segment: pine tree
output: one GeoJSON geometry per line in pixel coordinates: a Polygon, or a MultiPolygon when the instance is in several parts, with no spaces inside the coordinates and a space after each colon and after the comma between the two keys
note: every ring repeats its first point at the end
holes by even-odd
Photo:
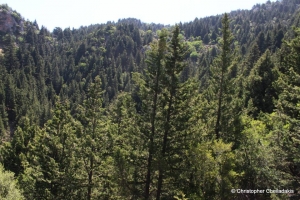
{"type": "Polygon", "coordinates": [[[245,75],[248,76],[253,67],[260,57],[261,53],[259,49],[259,47],[256,42],[252,47],[249,53],[247,60],[247,68],[245,70],[245,75]]]}
{"type": "Polygon", "coordinates": [[[163,61],[166,48],[166,41],[167,33],[163,30],[160,35],[160,39],[158,43],[153,43],[151,47],[153,48],[148,52],[147,67],[148,65],[147,71],[148,79],[146,83],[150,90],[150,96],[153,96],[151,100],[150,128],[149,139],[150,140],[147,164],[147,175],[145,191],[145,198],[148,199],[149,195],[151,180],[152,167],[153,157],[155,153],[154,150],[154,138],[156,137],[157,125],[157,117],[158,97],[160,94],[162,89],[161,86],[161,79],[164,73],[163,68],[163,61]]]}
{"type": "Polygon", "coordinates": [[[5,46],[4,49],[4,63],[8,72],[10,72],[10,73],[17,69],[19,69],[19,61],[17,57],[17,50],[13,36],[7,34],[4,39],[5,46]]]}
{"type": "Polygon", "coordinates": [[[111,122],[110,131],[114,139],[114,143],[113,147],[115,164],[115,172],[114,174],[116,182],[118,185],[117,189],[117,193],[123,199],[136,199],[143,198],[144,188],[144,170],[145,160],[146,153],[140,130],[138,113],[136,111],[135,104],[132,98],[129,93],[121,92],[117,97],[114,102],[110,105],[109,114],[109,119],[111,122]]]}
{"type": "Polygon", "coordinates": [[[248,88],[249,92],[249,96],[255,109],[252,113],[253,117],[257,117],[260,112],[266,113],[270,113],[273,112],[274,107],[273,98],[274,100],[278,97],[273,86],[273,82],[275,81],[274,69],[274,65],[271,59],[271,55],[269,50],[267,50],[257,62],[254,67],[251,71],[249,78],[249,83],[248,88]]]}
{"type": "Polygon", "coordinates": [[[108,198],[113,195],[111,190],[113,189],[111,181],[113,172],[112,171],[112,139],[108,129],[108,123],[103,106],[103,94],[101,86],[101,80],[99,76],[96,76],[95,81],[89,86],[87,97],[80,109],[80,113],[79,118],[83,126],[83,130],[79,137],[80,144],[78,153],[83,166],[82,167],[81,175],[84,181],[83,185],[86,185],[86,198],[89,200],[97,198],[104,199],[108,198]]]}
{"type": "Polygon", "coordinates": [[[192,104],[194,95],[197,94],[196,85],[194,81],[190,80],[180,83],[180,79],[182,71],[186,66],[185,60],[188,48],[180,36],[180,31],[178,25],[173,29],[169,43],[167,40],[168,34],[164,31],[161,32],[159,41],[152,43],[147,55],[147,68],[144,75],[137,73],[133,73],[133,79],[135,83],[134,99],[136,100],[138,112],[141,113],[141,119],[140,126],[148,153],[146,172],[145,190],[144,195],[146,199],[153,199],[156,192],[156,199],[166,198],[170,198],[178,192],[180,193],[178,186],[182,189],[187,189],[184,187],[188,171],[188,162],[186,162],[186,152],[192,140],[192,134],[189,134],[190,120],[192,116],[192,104]]]}
{"type": "Polygon", "coordinates": [[[27,117],[23,117],[25,118],[22,118],[22,122],[19,124],[23,126],[18,126],[10,142],[7,142],[4,146],[3,153],[2,151],[3,161],[4,167],[15,173],[17,177],[19,174],[24,172],[24,167],[22,163],[26,158],[28,151],[29,153],[29,148],[28,146],[33,139],[35,135],[35,132],[37,127],[35,126],[30,125],[30,121],[27,117]]]}
{"type": "Polygon", "coordinates": [[[282,139],[278,139],[277,145],[281,147],[285,156],[282,162],[287,164],[281,169],[292,176],[292,180],[290,180],[292,187],[296,190],[300,190],[300,173],[299,168],[300,164],[299,151],[300,137],[299,139],[300,107],[300,94],[299,90],[300,84],[299,85],[300,73],[299,67],[300,61],[300,28],[294,28],[295,38],[289,41],[285,42],[281,50],[281,61],[277,71],[278,73],[278,78],[274,84],[278,94],[278,100],[275,105],[276,105],[276,115],[275,119],[276,121],[275,128],[276,126],[275,132],[278,134],[277,137],[282,139]]]}
{"type": "MultiPolygon", "coordinates": [[[[159,157],[158,170],[157,189],[156,200],[162,198],[164,189],[164,181],[170,177],[170,185],[176,183],[176,174],[173,170],[172,165],[176,170],[177,165],[180,161],[177,156],[180,155],[184,155],[186,144],[185,142],[190,142],[186,136],[185,127],[190,117],[188,112],[184,114],[182,112],[182,105],[191,100],[191,98],[188,84],[184,83],[180,83],[180,75],[185,66],[186,68],[185,58],[188,48],[186,44],[180,39],[180,31],[178,26],[176,26],[172,32],[172,37],[170,42],[169,42],[165,60],[164,73],[162,79],[162,98],[160,102],[162,126],[160,137],[160,152],[158,152],[159,157]],[[185,89],[184,95],[180,92],[185,89]]],[[[191,88],[193,92],[192,86],[191,88]]]]}
{"type": "Polygon", "coordinates": [[[224,110],[228,104],[227,100],[229,90],[228,86],[229,78],[230,78],[229,73],[229,68],[232,63],[232,55],[231,44],[233,37],[230,31],[228,14],[227,16],[226,12],[222,20],[222,33],[221,54],[214,62],[214,68],[210,71],[212,71],[212,75],[211,84],[216,84],[215,89],[217,96],[216,115],[215,130],[214,130],[216,138],[218,139],[225,136],[226,132],[225,133],[226,127],[226,119],[224,119],[224,115],[227,112],[224,110]]]}
{"type": "Polygon", "coordinates": [[[81,126],[72,118],[69,111],[68,104],[63,104],[58,101],[51,120],[48,120],[43,129],[35,131],[35,137],[31,143],[29,159],[30,166],[29,171],[31,167],[36,170],[26,178],[33,177],[36,182],[35,188],[36,190],[36,198],[55,199],[77,199],[79,183],[77,177],[76,177],[79,172],[77,171],[78,167],[76,151],[76,147],[78,143],[76,137],[81,126]]]}

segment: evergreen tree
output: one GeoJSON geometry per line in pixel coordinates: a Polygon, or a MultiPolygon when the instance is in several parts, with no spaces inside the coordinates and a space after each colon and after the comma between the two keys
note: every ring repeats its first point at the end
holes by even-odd
{"type": "Polygon", "coordinates": [[[27,154],[29,151],[29,146],[28,146],[35,136],[36,126],[31,126],[28,118],[23,118],[22,121],[22,127],[19,126],[14,133],[12,140],[9,142],[5,143],[4,148],[2,153],[3,159],[3,163],[5,168],[8,169],[16,174],[16,176],[24,172],[24,167],[22,162],[26,161],[27,159],[27,154]]]}
{"type": "Polygon", "coordinates": [[[245,70],[245,74],[247,77],[250,73],[250,72],[260,57],[261,53],[259,49],[259,47],[256,42],[252,47],[249,53],[247,60],[247,68],[245,70]]]}
{"type": "Polygon", "coordinates": [[[273,112],[274,106],[273,99],[274,101],[277,97],[275,90],[273,86],[273,82],[275,81],[274,69],[274,65],[272,61],[271,60],[271,55],[269,50],[267,50],[258,61],[254,67],[251,71],[249,78],[250,81],[248,86],[249,96],[251,100],[252,104],[251,104],[254,108],[255,109],[252,113],[253,117],[257,117],[260,112],[266,113],[270,113],[273,112]]]}
{"type": "Polygon", "coordinates": [[[295,190],[300,190],[299,153],[299,148],[298,148],[300,139],[299,136],[300,111],[299,107],[300,99],[299,85],[300,71],[299,69],[300,53],[299,49],[300,45],[300,28],[294,28],[295,38],[285,43],[284,47],[282,48],[280,65],[278,67],[278,78],[274,84],[276,89],[278,93],[278,100],[276,104],[276,116],[275,120],[277,121],[276,132],[281,139],[280,141],[279,139],[277,145],[280,146],[285,154],[283,162],[287,165],[281,169],[292,176],[291,182],[292,186],[295,190]]]}
{"type": "Polygon", "coordinates": [[[183,155],[187,144],[191,138],[187,137],[186,126],[190,117],[189,112],[183,114],[181,109],[185,103],[191,101],[191,95],[195,91],[188,83],[180,83],[180,74],[186,65],[185,61],[185,57],[188,52],[188,47],[180,38],[180,31],[178,26],[176,25],[172,33],[171,41],[169,42],[165,62],[163,79],[162,80],[162,95],[160,105],[162,109],[161,113],[162,127],[160,137],[160,152],[158,152],[158,169],[157,190],[156,199],[164,198],[169,195],[163,193],[166,189],[163,181],[169,179],[169,187],[178,182],[176,169],[180,168],[177,163],[183,162],[178,157],[179,155],[183,155]],[[184,91],[185,95],[181,94],[181,91],[184,91]]]}
{"type": "Polygon", "coordinates": [[[167,33],[163,30],[160,34],[160,39],[158,43],[153,43],[151,47],[153,48],[148,52],[147,67],[148,65],[147,71],[148,79],[146,83],[150,90],[150,97],[153,96],[150,103],[151,107],[150,122],[150,132],[147,134],[150,140],[148,149],[149,147],[147,166],[147,175],[145,191],[145,198],[148,199],[149,197],[149,192],[151,181],[152,167],[153,157],[155,153],[154,150],[155,149],[154,144],[154,138],[156,137],[157,125],[157,118],[158,96],[160,95],[162,88],[161,84],[163,73],[164,73],[163,68],[163,60],[165,56],[166,46],[166,41],[167,33]]]}
{"type": "Polygon", "coordinates": [[[17,56],[17,50],[16,46],[14,42],[15,42],[12,35],[7,34],[5,38],[4,39],[5,46],[4,51],[5,52],[4,57],[4,61],[6,68],[8,72],[12,72],[17,69],[19,68],[19,62],[17,56]]]}
{"type": "Polygon", "coordinates": [[[35,198],[40,199],[42,198],[47,199],[77,199],[79,194],[77,190],[78,188],[77,176],[79,172],[77,170],[79,164],[77,158],[76,151],[74,151],[78,143],[76,137],[78,133],[79,125],[70,115],[68,105],[57,101],[53,118],[46,123],[45,127],[41,130],[36,132],[34,140],[31,145],[31,155],[28,160],[31,166],[36,170],[33,174],[29,175],[35,178],[36,184],[35,186],[36,190],[35,198]]]}
{"type": "Polygon", "coordinates": [[[145,157],[146,153],[140,130],[138,113],[136,111],[135,104],[132,99],[129,93],[122,92],[118,96],[110,106],[109,113],[109,118],[111,121],[111,126],[110,130],[114,139],[114,143],[113,147],[114,153],[114,158],[115,172],[114,174],[117,185],[117,194],[123,199],[136,199],[143,198],[144,188],[144,182],[145,161],[145,157]]]}
{"type": "Polygon", "coordinates": [[[260,32],[258,36],[257,43],[257,44],[259,48],[260,53],[263,54],[265,51],[266,47],[265,36],[263,32],[260,32]]]}
{"type": "Polygon", "coordinates": [[[88,200],[95,199],[106,199],[112,197],[114,194],[112,180],[113,171],[112,164],[112,139],[108,129],[109,122],[107,120],[103,107],[103,93],[101,87],[101,79],[97,75],[93,84],[92,82],[88,89],[88,94],[86,99],[80,109],[80,113],[79,118],[83,126],[83,130],[79,137],[80,142],[78,148],[79,148],[78,153],[83,166],[80,175],[83,179],[86,190],[85,196],[88,200]]]}
{"type": "Polygon", "coordinates": [[[214,62],[214,66],[211,71],[212,73],[212,77],[211,81],[212,87],[215,87],[214,91],[216,92],[217,98],[216,112],[215,133],[216,138],[218,139],[222,137],[226,137],[226,131],[227,127],[226,123],[227,119],[224,118],[225,114],[226,114],[227,110],[225,110],[229,103],[228,100],[230,88],[229,85],[229,68],[232,63],[232,55],[231,44],[233,37],[230,31],[229,26],[229,19],[227,13],[222,20],[222,32],[221,55],[217,58],[216,58],[214,62]]]}

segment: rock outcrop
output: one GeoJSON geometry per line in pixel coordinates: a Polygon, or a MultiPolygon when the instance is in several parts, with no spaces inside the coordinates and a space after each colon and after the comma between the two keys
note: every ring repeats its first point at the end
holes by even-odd
{"type": "Polygon", "coordinates": [[[10,32],[19,32],[19,33],[23,31],[23,21],[20,15],[14,11],[13,12],[10,8],[6,9],[5,7],[1,7],[3,8],[0,8],[0,31],[5,33],[10,32]]]}

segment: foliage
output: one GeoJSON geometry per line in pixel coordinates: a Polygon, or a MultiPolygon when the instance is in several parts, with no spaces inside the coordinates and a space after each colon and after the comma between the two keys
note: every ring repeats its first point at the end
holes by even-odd
{"type": "Polygon", "coordinates": [[[0,121],[1,141],[0,162],[7,171],[0,170],[16,190],[13,194],[25,199],[197,199],[299,199],[300,182],[299,175],[299,132],[300,96],[299,89],[300,33],[297,6],[300,1],[283,0],[256,5],[250,10],[239,10],[223,15],[212,16],[173,26],[166,26],[159,24],[148,24],[132,18],[74,29],[57,27],[51,32],[36,22],[25,21],[22,16],[5,5],[0,6],[3,14],[14,16],[18,24],[8,32],[0,32],[0,121]],[[251,189],[283,188],[294,189],[296,194],[270,194],[255,195],[230,193],[232,188],[251,189]]]}
{"type": "Polygon", "coordinates": [[[202,199],[231,199],[230,189],[236,187],[237,185],[236,181],[238,180],[240,175],[234,170],[235,166],[235,161],[236,157],[232,151],[232,144],[227,144],[220,140],[211,141],[199,143],[197,147],[193,151],[193,162],[196,171],[193,175],[195,176],[193,185],[196,187],[195,193],[202,199]]]}
{"type": "Polygon", "coordinates": [[[12,172],[6,171],[4,169],[2,165],[0,165],[0,198],[4,200],[14,200],[16,199],[21,200],[25,199],[21,191],[18,187],[18,184],[14,177],[14,175],[12,172]]]}

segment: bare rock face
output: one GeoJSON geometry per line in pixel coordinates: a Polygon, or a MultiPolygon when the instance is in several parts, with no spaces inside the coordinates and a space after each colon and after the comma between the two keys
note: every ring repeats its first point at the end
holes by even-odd
{"type": "Polygon", "coordinates": [[[16,32],[14,31],[22,32],[23,30],[23,21],[18,14],[11,10],[1,9],[0,10],[0,31],[3,32],[16,32]]]}

